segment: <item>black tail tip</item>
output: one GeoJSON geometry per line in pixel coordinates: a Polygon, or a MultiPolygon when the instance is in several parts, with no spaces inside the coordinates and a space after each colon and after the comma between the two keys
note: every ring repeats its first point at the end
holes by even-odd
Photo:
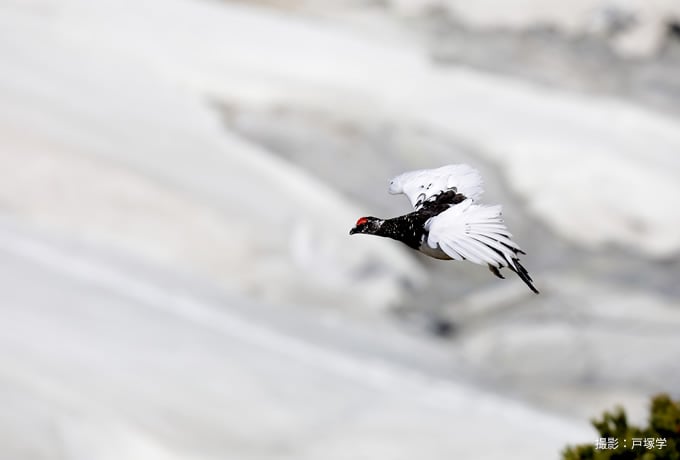
{"type": "Polygon", "coordinates": [[[540,293],[533,284],[533,281],[527,271],[520,263],[518,259],[514,259],[515,268],[512,268],[533,293],[538,294],[540,293]]]}

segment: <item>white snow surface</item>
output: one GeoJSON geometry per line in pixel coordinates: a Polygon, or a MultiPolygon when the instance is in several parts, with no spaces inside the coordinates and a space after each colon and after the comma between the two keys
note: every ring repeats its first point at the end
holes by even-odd
{"type": "MultiPolygon", "coordinates": [[[[0,231],[0,285],[5,301],[0,304],[4,327],[0,329],[0,347],[13,352],[0,355],[0,399],[5,409],[0,417],[0,450],[5,458],[27,460],[56,458],[99,460],[122,458],[161,460],[233,458],[246,459],[371,459],[398,460],[424,456],[432,459],[467,458],[496,459],[550,458],[569,441],[590,439],[592,433],[585,426],[405,365],[373,348],[376,329],[369,332],[357,323],[322,324],[312,320],[314,326],[295,331],[275,315],[257,320],[252,311],[262,308],[242,299],[195,295],[189,286],[175,285],[157,274],[114,261],[82,248],[76,250],[24,234],[3,221],[0,231]]],[[[419,362],[447,366],[436,349],[423,343],[416,343],[383,327],[377,331],[389,338],[390,348],[401,348],[419,362]]]]}
{"type": "MultiPolygon", "coordinates": [[[[215,2],[184,0],[126,2],[70,0],[57,2],[35,0],[31,8],[15,3],[3,3],[3,82],[5,119],[65,135],[76,135],[66,123],[87,126],[90,138],[78,142],[99,142],[98,155],[122,157],[131,164],[150,163],[169,172],[174,159],[196,153],[224,152],[227,146],[255,153],[224,133],[206,107],[211,97],[229,104],[275,106],[287,104],[340,114],[359,120],[366,117],[415,122],[440,130],[462,141],[503,167],[512,188],[525,200],[530,210],[559,234],[581,244],[592,246],[614,243],[629,247],[648,255],[662,257],[680,248],[680,157],[680,124],[678,120],[612,99],[578,95],[554,89],[540,88],[462,68],[438,68],[428,62],[417,48],[381,37],[363,36],[332,23],[320,24],[268,10],[215,2]],[[140,156],[128,141],[144,135],[145,154],[140,156]],[[138,107],[133,119],[129,119],[129,104],[138,107]],[[173,137],[188,130],[181,143],[173,137]]],[[[288,169],[267,156],[252,153],[238,156],[239,177],[229,177],[238,190],[239,181],[261,176],[260,167],[288,171],[277,176],[285,185],[309,183],[293,179],[288,169]]],[[[235,166],[228,155],[214,153],[223,169],[206,164],[197,180],[204,183],[213,176],[235,166]]],[[[326,192],[317,192],[316,207],[328,202],[326,192]]]]}
{"type": "MultiPolygon", "coordinates": [[[[3,71],[0,77],[0,130],[2,134],[0,199],[3,209],[45,227],[95,240],[218,280],[230,289],[281,302],[384,308],[403,296],[403,283],[422,284],[424,273],[402,247],[375,245],[364,239],[350,239],[347,232],[362,211],[319,181],[224,130],[204,91],[190,85],[182,68],[194,66],[187,60],[192,47],[200,52],[205,46],[194,41],[173,43],[159,38],[163,33],[176,34],[162,27],[186,26],[187,37],[203,32],[228,33],[211,15],[223,11],[214,4],[199,2],[121,4],[114,2],[35,2],[28,5],[3,2],[1,6],[0,59],[3,71]],[[165,42],[170,47],[148,61],[145,49],[165,42]],[[373,267],[369,283],[356,278],[368,266],[373,267]],[[182,17],[196,21],[192,28],[182,17]]],[[[205,75],[220,79],[221,51],[195,68],[205,75]]],[[[227,39],[204,35],[205,43],[227,39]]]]}
{"type": "MultiPolygon", "coordinates": [[[[611,99],[588,97],[532,86],[462,68],[439,69],[427,62],[415,47],[359,35],[332,24],[319,24],[296,17],[236,5],[190,0],[146,0],[137,2],[68,0],[60,2],[35,0],[31,3],[1,2],[2,123],[25,132],[40,132],[96,155],[172,177],[188,166],[196,169],[195,184],[187,184],[249,207],[263,196],[253,192],[252,183],[272,187],[265,192],[272,200],[283,195],[305,196],[304,206],[326,209],[332,193],[267,154],[226,134],[208,108],[211,97],[232,104],[276,106],[285,103],[343,114],[354,118],[371,117],[415,121],[455,136],[502,166],[513,189],[524,198],[531,211],[559,234],[586,245],[617,243],[655,257],[680,249],[680,155],[680,124],[677,120],[611,99]]],[[[296,198],[288,197],[285,204],[262,208],[262,214],[288,214],[296,198]]],[[[345,203],[334,214],[339,222],[352,222],[357,217],[345,203]]],[[[378,251],[374,246],[352,241],[358,249],[378,251]]],[[[411,263],[406,272],[417,272],[411,263]]]]}

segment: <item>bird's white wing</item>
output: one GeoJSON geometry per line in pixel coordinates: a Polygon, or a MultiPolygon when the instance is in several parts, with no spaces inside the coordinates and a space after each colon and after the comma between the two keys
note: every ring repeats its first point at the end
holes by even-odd
{"type": "Polygon", "coordinates": [[[481,265],[490,264],[496,267],[509,267],[516,269],[517,252],[522,252],[518,245],[511,240],[512,236],[504,224],[501,215],[502,209],[500,205],[492,206],[475,205],[468,199],[453,207],[426,221],[425,228],[429,232],[426,243],[433,249],[439,248],[451,258],[457,260],[468,260],[481,265]]]}
{"type": "Polygon", "coordinates": [[[477,170],[465,164],[449,165],[434,169],[410,171],[397,176],[390,181],[389,193],[394,194],[404,193],[416,210],[426,201],[442,193],[455,188],[457,192],[472,200],[477,200],[483,192],[481,176],[477,170]]]}

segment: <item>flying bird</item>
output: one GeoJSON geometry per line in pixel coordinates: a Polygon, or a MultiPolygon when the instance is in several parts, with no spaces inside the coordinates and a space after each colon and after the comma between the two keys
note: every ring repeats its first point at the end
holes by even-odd
{"type": "Polygon", "coordinates": [[[490,206],[477,203],[483,192],[481,176],[477,170],[465,164],[457,164],[438,168],[406,172],[392,179],[389,186],[389,194],[405,194],[414,209],[411,213],[389,219],[382,219],[370,216],[359,218],[349,234],[369,234],[391,238],[436,259],[449,260],[465,260],[482,265],[488,265],[489,270],[497,277],[504,278],[499,270],[506,267],[515,272],[534,293],[539,294],[528,272],[520,263],[518,254],[525,254],[513,240],[502,218],[502,207],[498,205],[490,206]]]}

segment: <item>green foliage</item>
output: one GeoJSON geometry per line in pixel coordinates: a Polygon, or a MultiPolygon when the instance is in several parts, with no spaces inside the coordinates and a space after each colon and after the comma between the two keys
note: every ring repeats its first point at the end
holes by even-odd
{"type": "Polygon", "coordinates": [[[629,425],[623,408],[617,408],[612,412],[605,412],[600,420],[595,419],[591,422],[599,433],[600,443],[585,444],[566,448],[563,452],[563,460],[680,460],[680,401],[673,401],[668,395],[662,394],[653,398],[650,410],[649,423],[648,427],[638,427],[629,425]],[[647,448],[644,444],[647,439],[653,441],[653,448],[647,448]],[[644,445],[635,445],[641,442],[644,445]]]}

